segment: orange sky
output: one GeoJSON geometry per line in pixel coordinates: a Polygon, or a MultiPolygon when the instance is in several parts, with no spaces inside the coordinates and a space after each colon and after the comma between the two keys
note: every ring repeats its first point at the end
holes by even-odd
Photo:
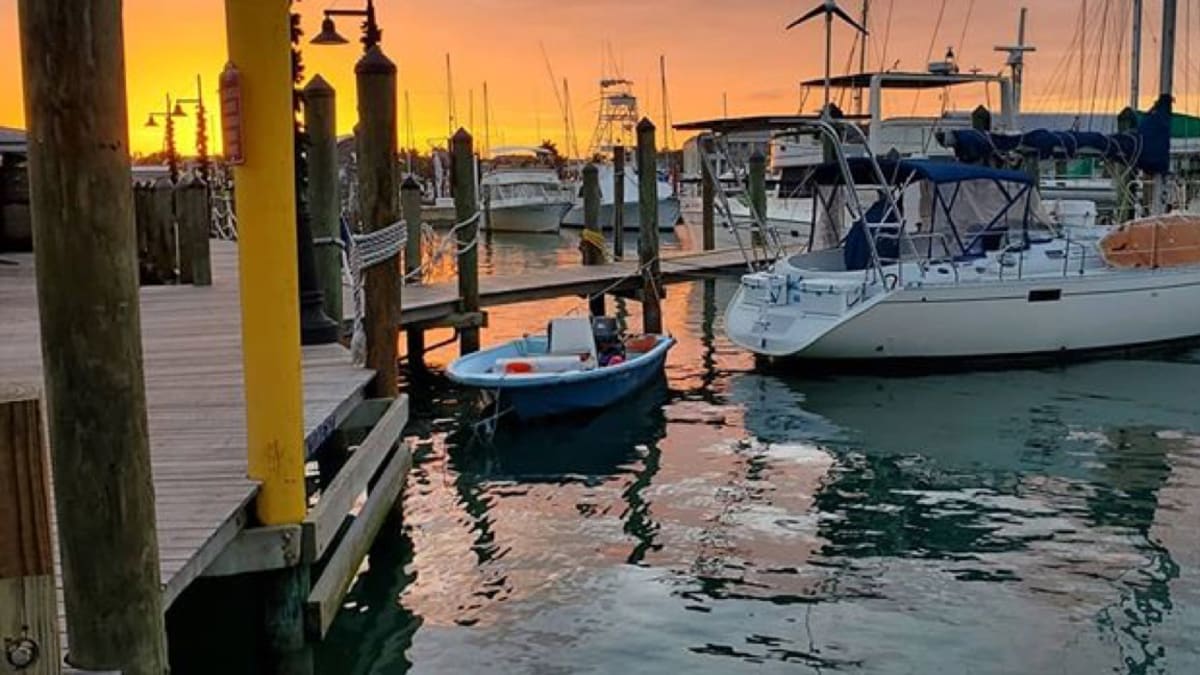
{"type": "MultiPolygon", "coordinates": [[[[447,128],[445,54],[452,55],[459,124],[469,123],[469,91],[474,90],[476,136],[482,136],[482,81],[489,82],[493,124],[492,144],[529,144],[541,138],[562,139],[561,118],[539,46],[543,43],[558,79],[570,79],[577,128],[584,147],[593,128],[604,44],[609,44],[626,77],[635,80],[643,111],[657,120],[662,116],[657,67],[659,53],[667,57],[671,107],[676,121],[721,115],[722,92],[728,93],[730,115],[795,111],[799,103],[798,80],[820,76],[823,35],[817,23],[786,33],[783,26],[818,0],[555,0],[377,0],[386,51],[400,66],[401,90],[410,92],[416,146],[424,148],[444,137],[447,128]]],[[[204,74],[207,96],[215,101],[215,78],[226,59],[222,0],[125,0],[125,21],[132,146],[139,152],[155,151],[162,145],[161,129],[143,128],[148,111],[162,109],[163,95],[192,96],[196,73],[204,74]]],[[[1073,107],[1078,96],[1078,75],[1055,75],[1078,29],[1081,0],[949,0],[933,53],[939,57],[948,45],[959,46],[968,9],[973,7],[970,28],[960,50],[960,64],[996,72],[1003,63],[991,46],[1014,39],[1019,6],[1031,6],[1029,38],[1040,50],[1029,57],[1025,109],[1073,107]],[[1047,85],[1059,94],[1046,99],[1047,85]]],[[[933,35],[940,0],[895,0],[887,61],[901,61],[901,69],[921,69],[933,35]]],[[[0,126],[23,126],[16,0],[0,0],[0,126]]],[[[352,66],[360,51],[354,44],[338,48],[306,46],[308,74],[321,73],[339,91],[339,127],[346,132],[352,126],[354,111],[352,66]]],[[[1111,33],[1118,33],[1117,12],[1129,6],[1128,0],[1089,0],[1090,34],[1107,21],[1111,33]]],[[[359,6],[352,0],[305,0],[299,4],[309,36],[318,30],[322,8],[359,6]]],[[[1158,18],[1147,17],[1146,93],[1156,88],[1158,18]]],[[[874,0],[872,63],[879,66],[890,0],[874,0]]],[[[1100,81],[1084,83],[1089,106],[1093,89],[1127,96],[1126,75],[1106,71],[1100,81]]],[[[843,69],[852,36],[847,29],[835,31],[835,72],[843,69]]],[[[1200,0],[1181,0],[1180,22],[1200,23],[1200,0]]],[[[1200,71],[1180,65],[1177,76],[1179,90],[1200,84],[1200,71]]],[[[190,151],[194,125],[189,119],[178,127],[183,151],[190,151]]],[[[1088,62],[1099,60],[1099,44],[1105,42],[1106,62],[1112,62],[1112,41],[1094,40],[1088,62]]],[[[1180,39],[1180,60],[1200,58],[1190,54],[1190,39],[1180,39]]],[[[338,26],[349,38],[356,29],[353,21],[343,19],[338,26]]],[[[860,0],[842,0],[843,5],[857,14],[860,0]]],[[[814,92],[808,102],[810,109],[821,94],[814,92]]],[[[924,105],[936,105],[928,94],[924,105]]]]}

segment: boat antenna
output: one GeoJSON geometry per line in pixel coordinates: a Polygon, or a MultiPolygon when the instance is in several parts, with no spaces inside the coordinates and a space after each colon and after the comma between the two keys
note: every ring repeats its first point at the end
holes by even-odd
{"type": "Polygon", "coordinates": [[[665,59],[665,55],[660,55],[661,96],[662,100],[662,120],[664,139],[664,150],[671,151],[673,143],[671,117],[671,110],[669,100],[666,70],[665,59]]]}
{"type": "Polygon", "coordinates": [[[831,97],[831,61],[832,39],[832,23],[835,16],[864,35],[869,35],[868,30],[838,6],[836,0],[824,0],[824,2],[804,15],[787,25],[786,30],[790,30],[819,16],[824,16],[826,33],[825,48],[824,91],[824,106],[822,114],[828,114],[831,97]]]}

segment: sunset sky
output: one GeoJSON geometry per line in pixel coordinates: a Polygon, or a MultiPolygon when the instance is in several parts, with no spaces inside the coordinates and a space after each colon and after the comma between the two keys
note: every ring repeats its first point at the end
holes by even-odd
{"type": "MultiPolygon", "coordinates": [[[[400,65],[401,111],[404,91],[409,91],[416,147],[427,148],[445,137],[447,126],[446,52],[451,54],[459,125],[470,123],[469,94],[474,91],[476,136],[483,135],[482,82],[489,82],[493,145],[534,143],[540,137],[562,141],[561,117],[539,45],[543,45],[558,80],[569,78],[580,142],[585,147],[595,122],[602,58],[609,44],[623,76],[635,81],[643,113],[658,121],[662,114],[657,56],[666,55],[670,104],[676,121],[721,115],[724,91],[731,115],[795,112],[800,102],[798,81],[821,75],[823,32],[817,22],[786,33],[784,26],[818,0],[555,0],[377,0],[386,53],[400,65]]],[[[899,60],[901,70],[922,70],[932,43],[935,59],[955,45],[963,68],[996,72],[1004,63],[992,45],[1014,41],[1020,5],[1031,6],[1028,40],[1039,48],[1028,60],[1025,109],[1076,108],[1079,98],[1077,40],[1082,0],[948,0],[940,29],[934,33],[941,0],[873,0],[870,65],[878,68],[887,36],[887,66],[899,60]],[[888,37],[888,6],[895,6],[888,37]]],[[[132,144],[135,151],[150,152],[161,148],[162,130],[143,128],[148,111],[162,109],[164,95],[193,96],[196,74],[203,74],[207,97],[215,104],[216,77],[225,61],[224,13],[222,0],[125,0],[125,29],[132,144]]],[[[1128,76],[1106,67],[1097,80],[1095,62],[1117,63],[1115,36],[1127,33],[1129,0],[1088,0],[1089,41],[1083,108],[1092,106],[1092,91],[1125,100],[1128,76]]],[[[16,0],[0,0],[0,126],[24,126],[16,0]]],[[[305,45],[308,74],[321,73],[339,92],[339,127],[346,132],[354,125],[353,64],[360,54],[357,44],[336,48],[305,45]]],[[[1151,0],[1147,23],[1144,101],[1157,89],[1158,2],[1151,0]]],[[[1182,65],[1200,59],[1191,53],[1191,32],[1181,27],[1177,88],[1186,96],[1200,84],[1200,70],[1182,65]]],[[[349,0],[304,0],[299,4],[309,38],[319,30],[322,9],[365,5],[349,0]]],[[[843,72],[853,34],[835,28],[835,72],[843,72]]],[[[1180,0],[1180,24],[1200,24],[1200,0],[1180,0]]],[[[183,152],[191,152],[194,123],[185,119],[178,130],[183,152]]],[[[357,37],[356,22],[342,18],[338,29],[349,38],[357,37]]],[[[844,7],[857,15],[861,0],[841,0],[844,7]]],[[[920,107],[937,107],[936,96],[927,95],[920,107]]],[[[820,92],[813,91],[805,107],[819,105],[820,92]]],[[[963,103],[973,107],[980,93],[971,93],[963,103]]]]}

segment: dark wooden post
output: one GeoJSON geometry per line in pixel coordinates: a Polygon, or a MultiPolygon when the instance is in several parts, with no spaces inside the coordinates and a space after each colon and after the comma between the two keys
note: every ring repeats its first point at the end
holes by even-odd
{"type": "Polygon", "coordinates": [[[136,240],[140,285],[149,285],[157,283],[150,255],[150,250],[152,246],[151,221],[151,210],[153,186],[147,182],[139,182],[133,185],[133,199],[135,214],[136,240]]]}
{"type": "Polygon", "coordinates": [[[323,296],[323,308],[326,315],[340,325],[344,317],[342,301],[342,255],[339,247],[341,204],[338,165],[336,123],[336,91],[319,75],[315,75],[303,90],[305,127],[308,138],[308,175],[307,198],[315,249],[314,254],[318,280],[323,296]]]}
{"type": "MultiPolygon", "coordinates": [[[[586,267],[603,264],[603,235],[600,222],[601,200],[601,192],[598,167],[593,163],[588,163],[582,171],[583,183],[582,187],[584,219],[585,228],[581,237],[582,262],[586,267]]],[[[603,316],[605,312],[605,300],[603,294],[589,298],[589,307],[592,316],[603,316]]]]}
{"type": "Polygon", "coordinates": [[[0,388],[0,672],[7,672],[6,665],[32,675],[57,675],[61,656],[58,635],[57,607],[52,551],[48,456],[44,443],[41,407],[33,388],[0,388]]]}
{"type": "Polygon", "coordinates": [[[212,285],[210,250],[211,214],[210,193],[205,181],[194,174],[190,174],[177,185],[174,194],[174,205],[178,227],[179,257],[179,275],[181,283],[190,283],[197,286],[208,286],[212,285]]]}
{"type": "MultiPolygon", "coordinates": [[[[359,141],[358,174],[360,206],[364,227],[367,231],[378,231],[391,225],[399,219],[397,164],[396,66],[375,45],[361,58],[356,67],[359,122],[358,131],[359,141]]],[[[374,385],[376,397],[395,397],[398,392],[397,350],[401,290],[398,255],[385,262],[364,270],[366,331],[367,335],[367,366],[377,372],[374,385]]]]}
{"type": "Polygon", "coordinates": [[[702,233],[703,243],[702,247],[704,251],[710,251],[715,249],[715,215],[716,181],[709,168],[709,162],[707,155],[711,154],[713,141],[710,136],[703,136],[699,141],[702,160],[702,183],[701,187],[702,209],[702,233]]]}
{"type": "Polygon", "coordinates": [[[657,164],[656,135],[655,125],[647,118],[643,118],[637,127],[637,165],[639,180],[639,206],[640,210],[639,255],[643,281],[642,297],[643,313],[643,330],[648,333],[662,333],[661,296],[661,265],[659,259],[658,205],[656,168],[657,164]]]}
{"type": "Polygon", "coordinates": [[[169,178],[164,177],[154,181],[149,200],[148,240],[149,246],[149,260],[157,283],[170,283],[177,280],[176,269],[176,249],[174,199],[174,185],[169,178]]]}
{"type": "Polygon", "coordinates": [[[457,260],[460,300],[466,324],[460,330],[461,341],[460,350],[462,354],[474,353],[480,349],[480,330],[476,319],[481,311],[479,292],[478,265],[478,238],[479,224],[477,219],[478,209],[472,136],[465,130],[460,128],[452,138],[453,189],[458,223],[474,221],[457,229],[457,244],[459,249],[457,260]]]}
{"type": "Polygon", "coordinates": [[[767,221],[767,200],[765,176],[766,172],[766,159],[761,151],[756,150],[749,159],[749,169],[748,173],[750,202],[755,222],[752,231],[752,243],[755,250],[765,246],[765,229],[767,221]]]}
{"type": "MultiPolygon", "coordinates": [[[[421,187],[410,174],[404,181],[401,188],[401,201],[403,217],[407,228],[407,238],[404,265],[407,283],[411,284],[420,283],[421,279],[418,273],[422,264],[422,224],[421,187]]],[[[424,366],[423,356],[425,349],[425,338],[423,329],[410,325],[405,331],[407,343],[408,362],[410,367],[420,369],[424,366]]]]}
{"type": "Polygon", "coordinates": [[[624,219],[626,148],[621,145],[614,148],[614,167],[613,190],[612,222],[614,242],[614,259],[621,260],[624,256],[624,219]]]}
{"type": "Polygon", "coordinates": [[[121,0],[96,0],[82,4],[69,0],[19,0],[19,7],[30,158],[29,166],[45,386],[65,602],[71,664],[79,669],[160,675],[167,670],[156,522],[146,415],[131,178],[121,0]]]}

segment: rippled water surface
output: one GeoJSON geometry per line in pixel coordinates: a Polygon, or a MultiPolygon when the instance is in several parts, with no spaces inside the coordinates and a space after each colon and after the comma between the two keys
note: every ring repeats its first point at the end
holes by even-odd
{"type": "MultiPolygon", "coordinates": [[[[416,462],[403,499],[404,524],[385,531],[317,659],[322,673],[594,672],[1105,673],[1200,673],[1200,353],[1094,362],[1061,368],[900,378],[792,376],[764,371],[723,337],[720,317],[734,287],[728,280],[673,286],[666,304],[667,327],[681,340],[668,362],[666,382],[591,419],[500,430],[490,441],[475,434],[469,396],[435,377],[432,384],[413,384],[416,462]]],[[[558,240],[492,242],[490,268],[508,271],[577,260],[570,235],[558,240]]],[[[485,344],[517,336],[578,305],[567,300],[493,309],[485,344]]],[[[633,303],[616,307],[636,326],[640,312],[633,303]]],[[[443,365],[454,353],[443,350],[430,360],[443,365]]]]}

